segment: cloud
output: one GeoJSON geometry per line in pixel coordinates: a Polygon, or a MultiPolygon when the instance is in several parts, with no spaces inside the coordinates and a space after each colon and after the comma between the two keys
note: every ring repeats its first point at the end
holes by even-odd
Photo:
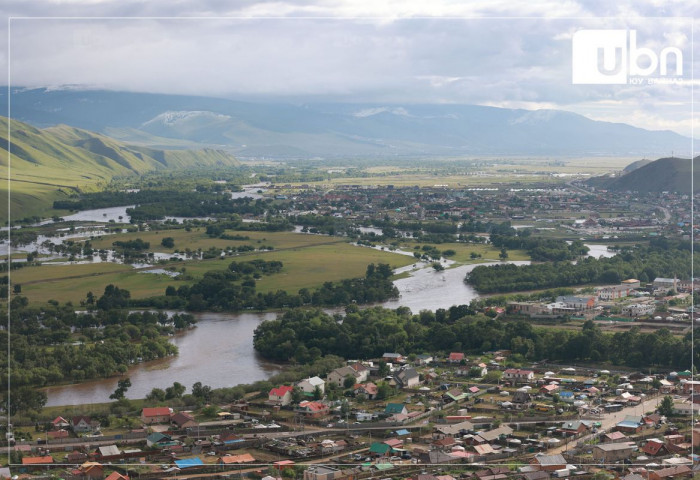
{"type": "MultiPolygon", "coordinates": [[[[302,101],[327,100],[377,103],[379,108],[391,103],[466,103],[557,108],[622,120],[649,128],[669,128],[690,135],[690,89],[683,86],[571,85],[571,36],[580,28],[636,28],[641,44],[657,51],[669,44],[684,49],[684,72],[689,78],[698,68],[690,65],[690,20],[686,18],[647,18],[654,16],[693,16],[691,2],[577,1],[546,0],[534,2],[479,0],[464,2],[455,0],[323,1],[264,1],[182,0],[177,2],[91,1],[67,1],[24,2],[12,0],[1,7],[4,16],[25,17],[11,20],[11,59],[0,56],[0,63],[9,66],[11,85],[36,86],[75,84],[111,89],[246,98],[271,98],[302,101]],[[85,15],[116,18],[31,18],[39,15],[72,17],[85,15]]],[[[7,32],[0,32],[0,42],[5,41],[7,32]]]]}

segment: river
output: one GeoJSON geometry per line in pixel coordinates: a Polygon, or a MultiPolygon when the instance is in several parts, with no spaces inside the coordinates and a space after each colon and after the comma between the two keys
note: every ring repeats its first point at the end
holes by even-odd
{"type": "MultiPolygon", "coordinates": [[[[248,313],[238,314],[204,313],[197,315],[199,321],[195,329],[172,337],[172,341],[179,349],[178,356],[137,365],[127,372],[132,384],[126,396],[130,398],[143,398],[155,387],[164,389],[177,381],[191,389],[192,384],[198,381],[215,388],[228,387],[264,379],[281,371],[281,366],[265,360],[254,352],[252,340],[254,330],[263,320],[276,318],[276,313],[248,313]]],[[[109,401],[109,396],[116,388],[117,378],[91,381],[75,385],[49,387],[46,391],[48,398],[47,405],[74,405],[109,401]]]]}
{"type": "MultiPolygon", "coordinates": [[[[199,381],[214,388],[228,387],[264,379],[280,371],[280,366],[266,361],[256,354],[253,348],[252,340],[254,329],[264,320],[276,318],[277,313],[259,313],[228,314],[224,313],[206,313],[197,315],[199,321],[195,329],[172,338],[172,342],[179,347],[179,356],[137,365],[131,368],[128,375],[133,385],[126,394],[130,398],[142,398],[155,387],[165,389],[176,380],[190,389],[193,383],[199,381]]],[[[436,272],[427,264],[417,263],[417,269],[410,265],[398,271],[410,271],[412,276],[394,281],[400,293],[400,298],[378,304],[387,308],[409,307],[414,314],[424,309],[433,310],[459,304],[467,304],[479,294],[463,281],[466,273],[477,265],[469,265],[449,268],[442,272],[436,272]]],[[[77,385],[51,387],[46,390],[49,406],[105,402],[116,387],[117,377],[87,382],[77,385]]],[[[512,262],[518,264],[524,264],[529,262],[512,262]]]]}

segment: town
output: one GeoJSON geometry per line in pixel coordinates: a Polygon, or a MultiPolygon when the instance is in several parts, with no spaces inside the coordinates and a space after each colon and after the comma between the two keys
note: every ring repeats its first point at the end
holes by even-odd
{"type": "Polygon", "coordinates": [[[228,478],[244,474],[250,478],[279,478],[330,479],[386,477],[417,478],[515,478],[532,479],[573,476],[602,478],[610,473],[621,478],[691,478],[697,465],[690,453],[700,440],[700,430],[687,421],[700,410],[696,398],[700,385],[689,371],[650,375],[635,371],[596,370],[584,367],[562,367],[538,363],[529,368],[508,368],[511,351],[494,351],[475,358],[456,351],[445,357],[388,352],[373,361],[351,362],[330,372],[323,379],[315,375],[290,385],[278,385],[265,392],[253,392],[226,406],[209,403],[193,410],[182,405],[182,397],[172,400],[180,406],[143,407],[136,417],[124,413],[116,422],[114,415],[62,415],[37,423],[37,428],[8,430],[12,455],[22,467],[13,467],[14,472],[75,478],[228,478]]]}

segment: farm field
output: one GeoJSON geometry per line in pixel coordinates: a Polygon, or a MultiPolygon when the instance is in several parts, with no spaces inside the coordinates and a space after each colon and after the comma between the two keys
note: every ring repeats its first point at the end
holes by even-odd
{"type": "Polygon", "coordinates": [[[244,253],[221,258],[172,262],[154,268],[171,268],[180,271],[184,268],[190,280],[176,280],[165,274],[144,273],[143,269],[137,270],[128,265],[105,263],[62,265],[52,265],[48,264],[20,269],[12,274],[13,282],[22,285],[22,293],[33,303],[43,303],[49,300],[70,301],[77,305],[90,290],[96,295],[101,294],[107,285],[113,284],[130,291],[132,298],[138,299],[163,294],[168,285],[190,284],[208,271],[225,269],[233,261],[247,261],[259,258],[268,261],[277,260],[283,263],[284,267],[281,273],[261,278],[257,283],[258,291],[264,292],[282,290],[292,293],[302,288],[315,288],[328,281],[335,281],[363,276],[369,263],[387,263],[396,268],[414,263],[414,258],[404,255],[351,245],[340,239],[332,237],[284,232],[232,232],[232,234],[247,235],[252,239],[245,241],[237,241],[208,238],[203,231],[179,231],[142,232],[113,235],[93,241],[93,245],[98,248],[109,248],[114,241],[140,238],[151,243],[153,250],[173,253],[174,249],[166,249],[160,245],[160,239],[166,236],[175,237],[175,245],[186,245],[191,249],[215,247],[219,248],[248,244],[258,246],[257,241],[276,247],[273,251],[244,253]]]}

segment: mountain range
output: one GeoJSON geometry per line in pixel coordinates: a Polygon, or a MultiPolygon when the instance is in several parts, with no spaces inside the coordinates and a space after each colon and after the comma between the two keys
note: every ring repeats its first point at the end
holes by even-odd
{"type": "MultiPolygon", "coordinates": [[[[71,89],[29,89],[13,88],[11,94],[12,118],[40,127],[64,124],[101,133],[124,142],[157,148],[195,148],[208,147],[226,150],[240,157],[264,157],[285,159],[319,157],[325,158],[458,156],[462,155],[575,156],[587,155],[656,157],[667,156],[670,152],[690,152],[690,139],[669,131],[650,131],[624,124],[595,121],[567,111],[510,109],[473,105],[433,104],[389,105],[380,104],[247,102],[208,97],[71,89]]],[[[6,90],[0,96],[0,109],[8,100],[6,90]]]]}

